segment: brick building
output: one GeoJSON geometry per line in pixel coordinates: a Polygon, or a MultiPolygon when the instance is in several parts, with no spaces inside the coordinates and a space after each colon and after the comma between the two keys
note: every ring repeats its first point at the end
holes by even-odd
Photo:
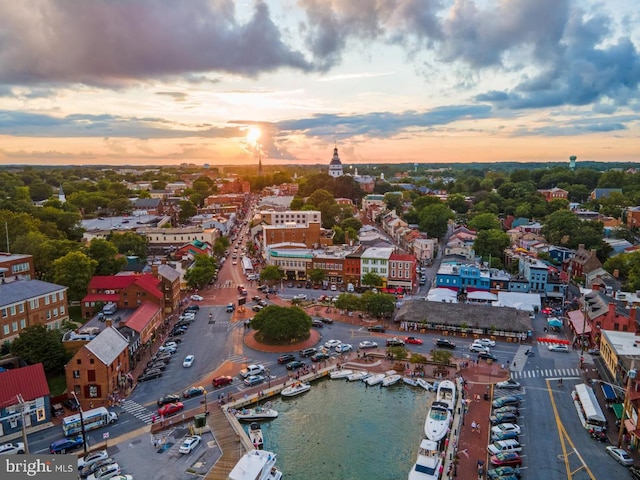
{"type": "Polygon", "coordinates": [[[560,188],[555,187],[550,189],[539,189],[538,192],[544,197],[547,202],[557,199],[563,199],[567,200],[569,192],[565,190],[560,188]]]}
{"type": "Polygon", "coordinates": [[[33,255],[19,254],[15,254],[0,252],[0,282],[4,283],[18,279],[29,280],[35,278],[35,272],[33,259],[33,255]]]}
{"type": "Polygon", "coordinates": [[[11,342],[18,336],[20,332],[28,326],[41,325],[56,329],[61,327],[63,322],[69,320],[68,308],[67,287],[38,280],[19,280],[10,283],[0,284],[0,343],[11,342]]]}
{"type": "Polygon", "coordinates": [[[88,294],[83,298],[81,308],[83,318],[90,318],[99,312],[103,304],[110,302],[117,304],[118,308],[135,308],[139,306],[145,301],[150,301],[161,307],[165,306],[165,298],[160,286],[161,281],[151,274],[128,274],[124,275],[104,276],[94,276],[88,284],[88,294]]]}
{"type": "Polygon", "coordinates": [[[108,325],[98,336],[78,350],[65,367],[67,390],[75,392],[83,409],[100,406],[107,406],[112,395],[125,389],[129,379],[130,365],[127,339],[112,326],[108,325]]]}
{"type": "Polygon", "coordinates": [[[160,265],[153,265],[152,268],[153,275],[160,280],[160,289],[164,296],[164,312],[168,314],[178,310],[179,306],[181,289],[180,274],[176,269],[166,264],[162,264],[160,265]]]}
{"type": "Polygon", "coordinates": [[[359,246],[352,252],[345,256],[344,265],[344,283],[351,283],[355,287],[360,287],[361,269],[361,257],[364,250],[364,246],[359,246]]]}
{"type": "Polygon", "coordinates": [[[562,268],[564,272],[571,272],[571,277],[580,277],[598,268],[602,267],[601,261],[597,258],[596,249],[586,250],[584,244],[580,244],[574,256],[564,261],[562,268]]]}
{"type": "Polygon", "coordinates": [[[407,291],[411,292],[415,286],[416,280],[416,258],[412,255],[393,252],[389,258],[389,269],[387,287],[403,288],[407,291]]]}

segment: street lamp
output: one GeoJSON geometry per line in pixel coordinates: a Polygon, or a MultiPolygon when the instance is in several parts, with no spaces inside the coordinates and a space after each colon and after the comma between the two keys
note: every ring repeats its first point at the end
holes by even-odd
{"type": "Polygon", "coordinates": [[[86,455],[88,453],[86,440],[84,420],[83,411],[82,407],[78,399],[75,391],[70,392],[73,396],[79,408],[80,421],[81,425],[81,429],[83,445],[84,454],[86,455]]]}

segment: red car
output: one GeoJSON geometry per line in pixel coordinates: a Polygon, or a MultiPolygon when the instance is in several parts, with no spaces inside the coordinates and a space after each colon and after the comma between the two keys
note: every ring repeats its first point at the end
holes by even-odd
{"type": "Polygon", "coordinates": [[[541,311],[543,314],[550,315],[554,312],[553,311],[551,308],[547,307],[545,309],[544,307],[541,311]]]}
{"type": "Polygon", "coordinates": [[[521,466],[522,460],[520,456],[517,453],[510,452],[506,453],[499,453],[491,457],[490,461],[492,465],[499,466],[521,466]]]}
{"type": "Polygon", "coordinates": [[[185,408],[182,402],[176,402],[174,403],[166,404],[158,409],[158,415],[166,417],[172,415],[181,411],[185,408]]]}
{"type": "Polygon", "coordinates": [[[406,337],[404,341],[406,342],[404,343],[411,344],[421,345],[423,344],[423,340],[415,337],[406,337]]]}
{"type": "Polygon", "coordinates": [[[233,379],[231,376],[221,376],[213,379],[212,384],[213,387],[215,388],[230,384],[232,383],[233,379]]]}

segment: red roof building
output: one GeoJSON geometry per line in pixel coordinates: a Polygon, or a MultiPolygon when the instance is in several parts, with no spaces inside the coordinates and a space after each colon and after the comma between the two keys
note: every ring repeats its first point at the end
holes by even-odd
{"type": "Polygon", "coordinates": [[[124,325],[139,334],[141,344],[146,344],[154,339],[157,329],[162,325],[163,319],[162,308],[156,304],[149,302],[144,302],[128,319],[124,325]]]}
{"type": "Polygon", "coordinates": [[[110,276],[94,276],[89,283],[87,295],[83,299],[81,308],[83,318],[92,318],[100,309],[102,304],[109,302],[117,303],[118,308],[136,308],[146,301],[150,301],[160,306],[164,304],[164,296],[160,288],[160,280],[151,274],[133,274],[126,272],[130,274],[122,274],[110,276]]]}

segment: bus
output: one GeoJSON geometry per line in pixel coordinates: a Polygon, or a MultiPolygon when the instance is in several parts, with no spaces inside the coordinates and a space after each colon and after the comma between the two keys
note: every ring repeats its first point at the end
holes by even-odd
{"type": "Polygon", "coordinates": [[[575,406],[581,421],[585,429],[599,432],[606,429],[607,421],[605,416],[599,404],[592,388],[585,384],[577,384],[572,394],[575,406]]]}
{"type": "MultiPolygon", "coordinates": [[[[87,431],[102,427],[113,423],[118,419],[117,414],[108,410],[104,407],[100,407],[85,411],[81,414],[84,422],[84,430],[87,431]]],[[[64,435],[68,437],[82,433],[81,416],[79,413],[70,416],[64,417],[62,423],[64,435]]]]}

